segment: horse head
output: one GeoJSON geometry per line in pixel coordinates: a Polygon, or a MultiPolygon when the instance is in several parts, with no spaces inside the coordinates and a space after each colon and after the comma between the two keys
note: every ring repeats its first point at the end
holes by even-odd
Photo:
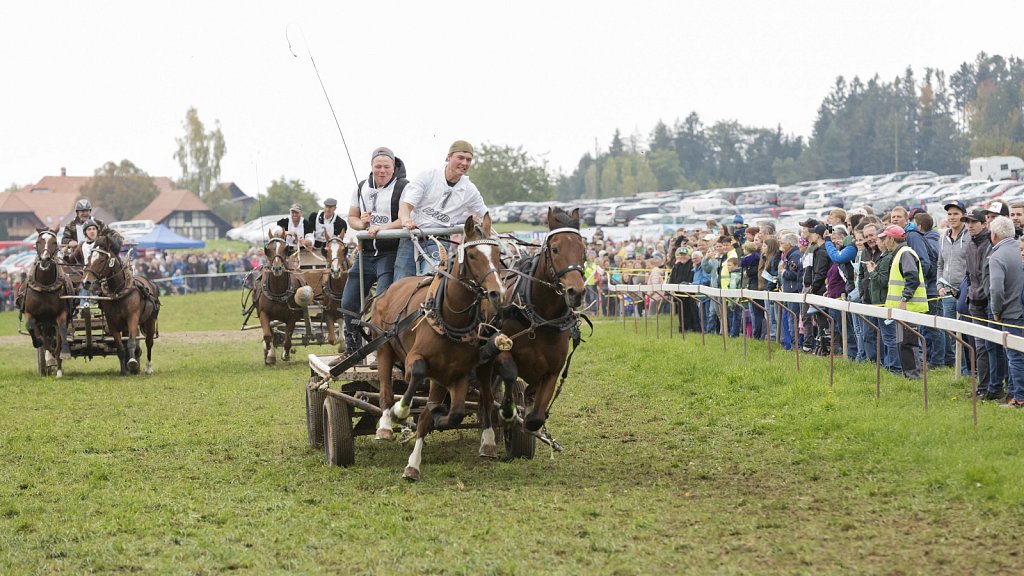
{"type": "Polygon", "coordinates": [[[347,272],[349,267],[347,255],[347,247],[342,237],[333,237],[328,242],[326,246],[327,257],[329,264],[330,275],[335,279],[339,278],[343,273],[347,272]]]}
{"type": "Polygon", "coordinates": [[[543,244],[541,264],[545,267],[539,270],[547,275],[547,280],[556,286],[556,292],[562,294],[568,307],[575,310],[582,306],[586,287],[584,266],[586,253],[585,241],[579,231],[580,220],[578,208],[571,213],[567,212],[558,207],[549,207],[548,218],[549,232],[543,244]]]}
{"type": "Polygon", "coordinates": [[[484,215],[482,228],[477,226],[472,216],[468,217],[464,226],[463,241],[458,248],[456,263],[458,268],[457,273],[460,279],[467,280],[485,295],[495,312],[501,310],[504,305],[505,287],[500,277],[504,267],[500,259],[501,247],[499,242],[492,238],[491,219],[488,213],[484,215]]]}
{"type": "Polygon", "coordinates": [[[56,232],[48,228],[37,228],[38,237],[35,244],[36,256],[41,268],[45,270],[48,269],[53,257],[58,253],[58,244],[56,232]]]}
{"type": "Polygon", "coordinates": [[[114,272],[115,268],[120,262],[117,251],[119,243],[107,236],[98,236],[95,242],[88,259],[85,263],[85,271],[83,281],[83,288],[90,292],[94,283],[98,284],[105,279],[110,277],[114,272]]]}
{"type": "Polygon", "coordinates": [[[271,271],[274,276],[280,276],[285,269],[288,256],[287,243],[284,237],[284,230],[279,227],[274,227],[268,233],[268,240],[265,245],[264,252],[270,266],[271,271]]]}

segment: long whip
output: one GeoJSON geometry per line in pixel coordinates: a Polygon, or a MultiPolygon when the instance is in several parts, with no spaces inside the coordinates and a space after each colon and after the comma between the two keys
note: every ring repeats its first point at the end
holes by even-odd
{"type": "MultiPolygon", "coordinates": [[[[359,181],[350,152],[339,121],[332,103],[327,92],[313,57],[303,30],[299,27],[300,33],[302,34],[306,50],[312,65],[315,74],[321,87],[342,141],[349,162],[353,177],[357,186],[359,181]]],[[[289,50],[293,57],[299,58],[293,48],[288,32],[289,24],[286,28],[286,38],[289,50]]]]}

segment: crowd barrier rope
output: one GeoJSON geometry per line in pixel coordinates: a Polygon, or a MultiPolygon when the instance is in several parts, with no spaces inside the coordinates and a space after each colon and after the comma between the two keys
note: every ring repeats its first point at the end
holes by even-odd
{"type": "MultiPolygon", "coordinates": [[[[666,298],[677,295],[687,297],[707,297],[720,307],[720,327],[725,351],[728,346],[728,331],[725,310],[726,302],[744,300],[777,303],[779,314],[791,314],[796,320],[799,316],[799,309],[792,305],[812,306],[819,309],[830,309],[843,312],[842,341],[847,342],[846,314],[897,322],[917,337],[921,342],[923,358],[927,358],[927,349],[924,338],[919,328],[930,328],[944,331],[957,341],[955,366],[959,367],[963,350],[967,349],[971,355],[971,375],[973,423],[977,426],[977,399],[974,351],[959,335],[967,335],[1024,353],[1024,338],[1012,335],[1005,331],[962,320],[830,298],[813,294],[776,292],[741,289],[723,289],[691,284],[674,284],[642,285],[609,285],[610,293],[633,294],[640,297],[658,294],[666,298]]],[[[928,410],[928,361],[922,361],[922,376],[924,409],[928,410]]],[[[881,353],[876,353],[876,397],[880,396],[881,353]]],[[[830,372],[830,388],[834,381],[834,353],[829,345],[830,372]]],[[[799,369],[799,346],[794,342],[797,372],[799,369]]],[[[746,352],[745,321],[740,331],[743,337],[744,355],[746,352]]],[[[702,343],[706,334],[702,314],[700,319],[702,343]]],[[[781,321],[777,333],[777,340],[782,341],[781,321]]],[[[623,308],[619,313],[625,326],[626,316],[623,308]]],[[[771,340],[768,339],[768,355],[771,362],[771,340]]],[[[793,323],[794,334],[798,334],[798,324],[793,323]]],[[[881,337],[875,342],[880,352],[881,337]]],[[[634,329],[638,330],[636,317],[634,316],[634,329]]],[[[864,324],[875,329],[879,328],[870,323],[864,324]]],[[[832,321],[831,316],[826,313],[825,317],[832,321]]],[[[844,345],[841,356],[847,352],[844,345]]],[[[675,330],[669,330],[670,338],[675,330]]]]}

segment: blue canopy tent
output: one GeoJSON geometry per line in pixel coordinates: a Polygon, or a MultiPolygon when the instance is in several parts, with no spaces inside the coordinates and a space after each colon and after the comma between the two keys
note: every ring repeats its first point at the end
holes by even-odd
{"type": "MultiPolygon", "coordinates": [[[[138,249],[156,249],[160,250],[175,249],[192,249],[203,248],[206,242],[199,240],[195,240],[181,235],[171,230],[162,224],[158,224],[153,230],[146,234],[138,237],[134,240],[138,249]]],[[[131,240],[127,240],[126,244],[131,243],[131,240]]]]}

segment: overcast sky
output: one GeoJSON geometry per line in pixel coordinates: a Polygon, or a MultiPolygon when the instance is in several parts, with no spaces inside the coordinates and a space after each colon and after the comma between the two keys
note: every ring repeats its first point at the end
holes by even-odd
{"type": "Polygon", "coordinates": [[[1019,2],[899,1],[757,1],[417,2],[95,2],[38,0],[0,4],[3,96],[0,118],[0,185],[33,183],[66,167],[69,175],[89,175],[105,162],[127,158],[153,176],[181,176],[173,155],[187,108],[194,105],[209,128],[219,119],[229,149],[222,163],[222,180],[235,182],[250,195],[281,176],[303,180],[320,197],[349,195],[355,182],[339,133],[310,61],[312,53],[362,179],[369,173],[369,154],[375,146],[390,145],[414,173],[440,164],[452,140],[520,146],[568,174],[587,150],[606,149],[614,130],[647,136],[659,118],[670,124],[696,110],[707,125],[723,118],[808,136],[817,108],[838,75],[892,79],[912,64],[919,77],[926,66],[951,72],[981,51],[1020,56],[1020,36],[1006,28],[1020,17],[1019,2]]]}

